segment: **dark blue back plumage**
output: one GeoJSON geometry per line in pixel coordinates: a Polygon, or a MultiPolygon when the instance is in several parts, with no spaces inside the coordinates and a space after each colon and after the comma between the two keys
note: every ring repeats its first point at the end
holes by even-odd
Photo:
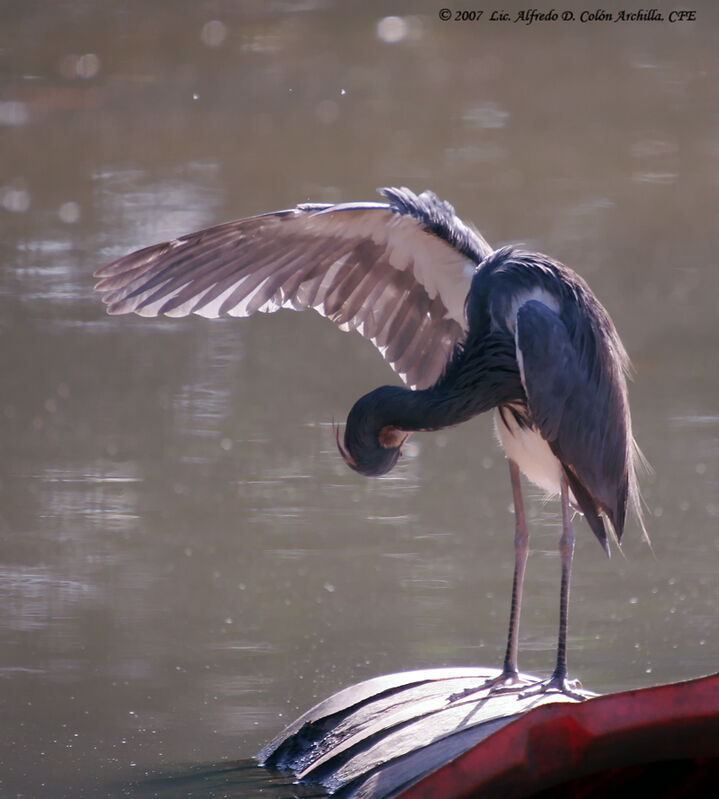
{"type": "Polygon", "coordinates": [[[627,500],[631,497],[638,508],[635,471],[635,449],[632,435],[625,376],[630,364],[611,319],[582,278],[567,267],[543,255],[505,247],[489,256],[478,268],[466,302],[471,336],[480,331],[503,330],[515,337],[518,352],[523,360],[523,383],[526,394],[527,423],[535,425],[561,463],[577,501],[602,544],[606,539],[600,512],[607,514],[619,539],[624,529],[627,500]],[[538,295],[556,303],[556,310],[534,298],[538,295]]]}

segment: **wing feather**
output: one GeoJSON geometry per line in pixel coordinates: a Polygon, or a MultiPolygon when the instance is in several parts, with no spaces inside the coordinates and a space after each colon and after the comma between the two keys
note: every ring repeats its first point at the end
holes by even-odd
{"type": "Polygon", "coordinates": [[[291,209],[222,224],[128,254],[95,272],[110,314],[135,313],[147,316],[242,316],[288,308],[295,310],[314,309],[345,330],[356,330],[373,343],[396,372],[411,386],[425,387],[435,383],[467,327],[464,304],[475,266],[492,251],[482,237],[458,219],[453,208],[428,191],[418,196],[407,189],[383,189],[390,203],[304,204],[291,209]]]}
{"type": "Polygon", "coordinates": [[[620,369],[598,380],[575,343],[578,333],[591,331],[576,331],[573,338],[558,314],[541,302],[532,299],[518,309],[516,338],[521,372],[530,412],[543,437],[562,464],[573,493],[591,528],[606,548],[606,532],[600,513],[605,512],[620,539],[622,534],[632,469],[631,450],[632,443],[624,379],[620,369]]]}

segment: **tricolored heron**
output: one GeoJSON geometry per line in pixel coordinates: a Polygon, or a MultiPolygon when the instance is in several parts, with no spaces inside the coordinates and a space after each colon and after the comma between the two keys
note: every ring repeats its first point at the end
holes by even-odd
{"type": "Polygon", "coordinates": [[[380,476],[393,469],[410,432],[445,429],[493,408],[496,431],[508,459],[515,511],[515,563],[507,651],[497,686],[508,687],[518,682],[517,657],[518,626],[528,541],[519,472],[545,491],[560,496],[562,508],[560,617],[556,668],[542,690],[572,691],[567,679],[566,642],[570,572],[574,547],[571,507],[579,509],[608,555],[606,519],[620,541],[628,503],[641,519],[635,470],[639,455],[632,435],[626,383],[629,360],[611,319],[582,277],[548,256],[507,247],[494,251],[480,234],[457,217],[452,206],[427,191],[418,196],[405,187],[379,190],[389,203],[301,204],[294,208],[222,224],[128,254],[96,272],[110,314],[135,313],[145,316],[243,316],[285,308],[316,310],[344,330],[356,330],[371,341],[408,387],[384,386],[361,397],[349,412],[343,441],[336,432],[339,451],[349,467],[366,476],[380,476]]]}

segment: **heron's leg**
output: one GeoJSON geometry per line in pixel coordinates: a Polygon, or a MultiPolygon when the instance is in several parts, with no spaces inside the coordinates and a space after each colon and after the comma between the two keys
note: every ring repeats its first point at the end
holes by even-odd
{"type": "Polygon", "coordinates": [[[566,645],[568,621],[568,606],[570,586],[570,577],[574,551],[575,537],[571,519],[571,513],[569,504],[567,479],[562,475],[561,486],[562,532],[559,544],[559,551],[561,562],[560,606],[557,660],[552,679],[561,682],[567,679],[567,664],[566,645]]]}
{"type": "Polygon", "coordinates": [[[507,646],[502,672],[496,677],[488,679],[478,687],[468,689],[452,696],[453,700],[484,689],[490,689],[497,692],[517,690],[517,686],[523,683],[519,676],[517,663],[519,620],[522,600],[523,584],[527,561],[529,536],[523,502],[519,466],[509,458],[509,466],[515,512],[515,535],[514,539],[515,561],[507,646]]]}
{"type": "Polygon", "coordinates": [[[560,483],[561,489],[562,529],[559,545],[559,550],[561,562],[561,577],[559,627],[556,665],[551,678],[537,687],[525,692],[523,696],[552,691],[556,691],[579,700],[588,698],[574,690],[582,686],[575,681],[572,685],[567,679],[567,661],[566,646],[568,619],[568,607],[571,569],[573,557],[575,537],[571,520],[571,511],[569,503],[569,491],[566,477],[562,474],[560,483]]]}
{"type": "Polygon", "coordinates": [[[521,490],[521,482],[519,468],[515,462],[510,459],[509,465],[515,513],[515,535],[514,539],[515,563],[507,644],[502,676],[505,681],[516,681],[518,677],[518,668],[517,663],[519,622],[522,600],[523,584],[528,554],[528,545],[529,537],[521,490]]]}

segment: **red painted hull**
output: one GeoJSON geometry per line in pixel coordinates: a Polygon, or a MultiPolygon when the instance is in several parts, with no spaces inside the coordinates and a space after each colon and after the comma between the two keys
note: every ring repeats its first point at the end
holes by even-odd
{"type": "Polygon", "coordinates": [[[719,796],[719,674],[702,679],[596,697],[581,704],[564,704],[538,707],[398,795],[405,799],[454,799],[485,796],[512,799],[523,797],[602,797],[624,795],[655,797],[719,796]]]}

